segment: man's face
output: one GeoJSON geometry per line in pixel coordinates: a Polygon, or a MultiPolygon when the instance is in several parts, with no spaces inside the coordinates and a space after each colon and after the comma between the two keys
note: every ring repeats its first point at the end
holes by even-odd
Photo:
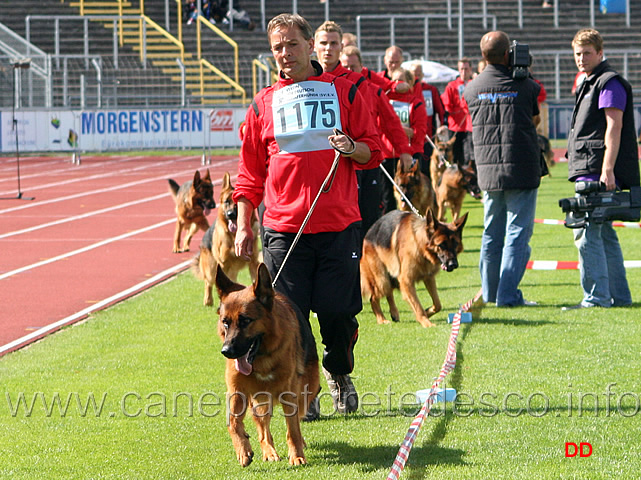
{"type": "Polygon", "coordinates": [[[279,69],[283,72],[286,77],[290,78],[296,82],[306,80],[310,67],[310,59],[314,44],[314,39],[305,40],[300,29],[294,26],[292,27],[284,27],[272,32],[269,37],[271,50],[279,69]]]}
{"type": "Polygon", "coordinates": [[[472,72],[471,65],[467,62],[458,62],[458,71],[461,78],[464,82],[469,81],[472,77],[472,72]]]}
{"type": "Polygon", "coordinates": [[[423,79],[423,72],[421,64],[417,64],[413,66],[411,70],[414,77],[416,81],[422,81],[423,79]]]}
{"type": "Polygon", "coordinates": [[[384,62],[387,68],[388,72],[391,72],[400,68],[403,58],[401,54],[398,50],[392,50],[385,55],[384,62]]]}
{"type": "Polygon", "coordinates": [[[341,58],[341,63],[343,67],[349,70],[357,73],[361,73],[362,69],[362,65],[357,55],[346,55],[342,54],[340,58],[341,58]]]}
{"type": "Polygon", "coordinates": [[[580,72],[584,72],[589,75],[603,60],[603,51],[597,52],[594,46],[590,45],[576,45],[573,47],[574,53],[574,57],[577,67],[580,72]]]}
{"type": "Polygon", "coordinates": [[[341,38],[338,32],[327,32],[321,31],[316,33],[315,38],[315,50],[319,61],[325,71],[330,71],[334,69],[339,62],[340,56],[342,49],[341,38]]]}

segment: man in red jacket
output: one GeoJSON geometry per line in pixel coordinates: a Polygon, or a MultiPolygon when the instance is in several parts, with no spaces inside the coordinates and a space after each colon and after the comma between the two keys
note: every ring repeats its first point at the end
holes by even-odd
{"type": "MultiPolygon", "coordinates": [[[[325,72],[335,76],[346,78],[355,84],[371,110],[373,121],[383,135],[385,143],[381,145],[386,152],[385,145],[394,145],[396,146],[396,157],[400,158],[406,168],[411,168],[412,154],[408,139],[390,104],[388,99],[380,89],[361,75],[359,70],[352,70],[345,67],[340,63],[342,30],[338,24],[332,21],[326,21],[315,31],[315,51],[318,59],[325,72]]],[[[383,196],[384,186],[392,188],[388,180],[384,178],[380,169],[370,169],[357,172],[359,183],[359,204],[362,220],[361,230],[363,239],[370,226],[382,216],[384,209],[383,196]]],[[[357,47],[347,47],[353,50],[357,47]]]]}
{"type": "Polygon", "coordinates": [[[472,139],[472,123],[467,104],[463,96],[463,92],[466,86],[472,78],[472,70],[469,58],[464,57],[459,60],[457,65],[459,73],[459,77],[447,84],[446,88],[441,97],[446,112],[448,129],[452,135],[456,135],[456,140],[453,146],[454,156],[454,160],[460,165],[465,165],[471,163],[474,159],[474,155],[472,139]]]}
{"type": "MultiPolygon", "coordinates": [[[[445,109],[441,100],[439,91],[437,87],[428,83],[423,80],[424,74],[422,65],[420,61],[413,61],[410,66],[410,70],[414,76],[415,81],[414,88],[414,92],[417,98],[424,100],[427,116],[427,136],[431,139],[439,126],[444,124],[445,109]]],[[[426,139],[424,143],[424,147],[423,151],[424,157],[424,161],[421,166],[421,170],[425,175],[430,176],[429,162],[433,149],[432,143],[426,139]]]]}
{"type": "Polygon", "coordinates": [[[238,228],[235,242],[236,254],[247,259],[254,243],[250,220],[252,212],[263,200],[265,207],[263,222],[263,254],[265,263],[273,276],[280,271],[275,288],[295,303],[307,319],[312,310],[317,313],[324,349],[322,363],[337,411],[345,413],[354,412],[358,406],[358,397],[350,376],[354,366],[354,345],[358,337],[358,323],[355,316],[363,309],[360,291],[360,220],[356,174],[357,169],[377,168],[382,160],[377,134],[370,112],[356,86],[347,80],[324,73],[318,63],[311,60],[314,45],[313,32],[308,22],[300,15],[280,14],[268,23],[268,37],[272,53],[280,71],[278,82],[258,93],[247,112],[245,121],[246,127],[240,154],[239,173],[233,197],[238,204],[238,228]],[[333,147],[343,151],[328,192],[322,193],[300,239],[285,263],[285,257],[332,165],[335,154],[333,147]],[[344,131],[347,135],[333,133],[334,128],[344,131]]]}

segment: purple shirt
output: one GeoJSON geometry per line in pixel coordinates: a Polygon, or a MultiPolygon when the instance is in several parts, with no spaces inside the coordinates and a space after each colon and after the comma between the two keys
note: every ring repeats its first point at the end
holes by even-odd
{"type": "Polygon", "coordinates": [[[599,109],[608,108],[616,108],[622,111],[625,111],[627,100],[627,94],[625,89],[619,80],[616,77],[609,80],[605,85],[599,94],[599,109]]]}
{"type": "MultiPolygon", "coordinates": [[[[625,89],[619,80],[615,77],[608,81],[599,94],[599,109],[608,108],[616,108],[622,111],[625,111],[627,100],[627,94],[625,89]]],[[[576,178],[575,181],[596,181],[600,179],[600,173],[596,173],[594,174],[583,175],[576,178]]]]}

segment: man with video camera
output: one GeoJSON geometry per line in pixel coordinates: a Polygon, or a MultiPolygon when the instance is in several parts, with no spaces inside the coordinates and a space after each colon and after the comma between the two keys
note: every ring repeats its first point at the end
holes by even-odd
{"type": "MultiPolygon", "coordinates": [[[[627,189],[638,186],[640,181],[638,151],[634,121],[632,88],[624,78],[611,68],[607,60],[603,60],[603,40],[599,32],[593,29],[583,29],[578,31],[572,42],[574,57],[578,70],[587,76],[577,91],[568,140],[569,181],[578,182],[601,182],[608,193],[616,188],[627,189]]],[[[620,244],[610,221],[601,221],[587,215],[584,228],[576,228],[574,232],[575,243],[578,249],[580,273],[583,297],[582,302],[562,309],[569,310],[592,307],[628,306],[632,303],[620,244]]],[[[575,189],[580,196],[582,189],[575,189]]]]}
{"type": "Polygon", "coordinates": [[[464,94],[472,119],[474,148],[479,186],[484,192],[484,227],[480,256],[480,269],[484,302],[494,302],[500,307],[531,305],[536,303],[526,301],[518,286],[524,274],[530,254],[529,242],[533,229],[537,195],[541,174],[541,154],[535,125],[539,114],[537,98],[541,87],[527,75],[530,59],[528,46],[514,43],[511,48],[508,35],[500,31],[485,33],[480,43],[481,52],[488,65],[465,89],[464,94]]]}

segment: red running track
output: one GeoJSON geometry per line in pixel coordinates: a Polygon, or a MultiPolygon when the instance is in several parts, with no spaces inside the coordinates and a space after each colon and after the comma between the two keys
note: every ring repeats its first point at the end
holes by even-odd
{"type": "MultiPolygon", "coordinates": [[[[63,157],[20,157],[22,199],[18,199],[17,167],[15,157],[0,158],[0,235],[0,356],[24,346],[64,326],[85,318],[90,313],[118,302],[187,268],[202,237],[201,231],[192,240],[191,253],[173,254],[171,250],[175,221],[174,204],[168,192],[168,177],[182,183],[193,178],[194,170],[209,168],[215,187],[214,197],[217,202],[223,173],[227,171],[235,178],[238,162],[237,157],[218,157],[207,167],[200,166],[201,156],[135,156],[83,157],[81,165],[71,165],[71,155],[63,157]]],[[[216,217],[212,211],[210,222],[216,217]]]]}

